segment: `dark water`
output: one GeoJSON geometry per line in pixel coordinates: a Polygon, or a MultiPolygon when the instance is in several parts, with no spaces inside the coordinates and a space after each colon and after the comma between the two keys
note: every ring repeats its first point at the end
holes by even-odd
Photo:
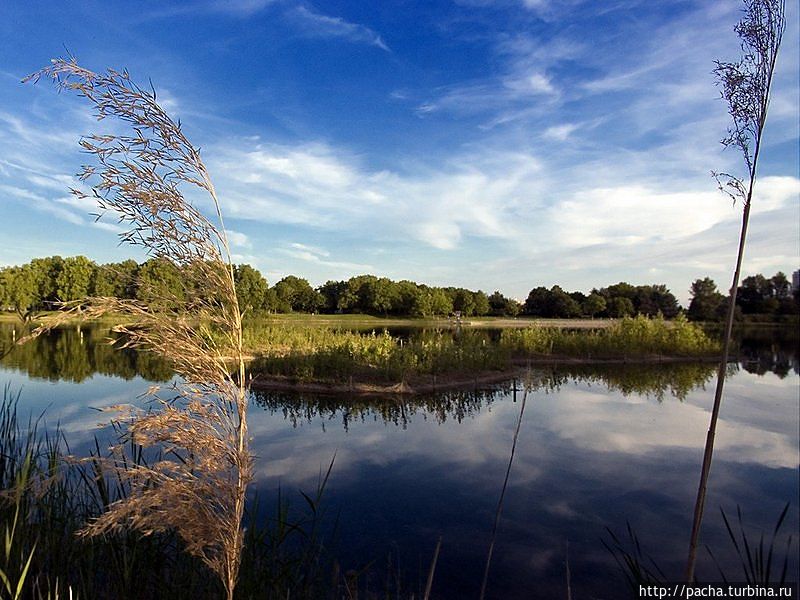
{"type": "MultiPolygon", "coordinates": [[[[622,573],[601,541],[608,540],[607,527],[626,540],[628,522],[646,550],[672,580],[681,576],[713,391],[714,365],[688,364],[639,367],[552,369],[532,372],[533,391],[529,393],[497,536],[487,598],[565,598],[567,555],[574,598],[615,598],[627,595],[622,573]]],[[[267,504],[279,486],[294,502],[304,502],[296,490],[312,490],[335,454],[335,462],[324,500],[331,523],[339,522],[332,546],[344,571],[367,569],[361,580],[373,591],[384,590],[389,560],[409,591],[422,588],[438,537],[443,537],[433,590],[436,598],[477,597],[496,510],[524,393],[521,382],[508,382],[495,388],[400,400],[285,394],[254,394],[250,418],[259,494],[267,504]]],[[[731,366],[719,427],[702,541],[710,546],[730,580],[743,578],[718,510],[733,514],[740,505],[749,532],[771,531],[786,501],[792,502],[784,531],[798,532],[799,408],[800,374],[794,337],[762,332],[742,340],[742,364],[731,366]]],[[[0,364],[0,381],[22,391],[23,410],[46,413],[47,422],[59,421],[74,452],[87,451],[97,430],[97,407],[132,401],[155,381],[169,380],[170,370],[152,357],[114,350],[102,343],[107,332],[87,327],[62,330],[8,354],[0,364]]],[[[720,579],[706,549],[701,550],[697,575],[704,580],[720,579]]],[[[9,326],[1,327],[0,340],[7,348],[12,336],[9,326]]],[[[797,542],[790,549],[791,573],[797,572],[797,542]]]]}

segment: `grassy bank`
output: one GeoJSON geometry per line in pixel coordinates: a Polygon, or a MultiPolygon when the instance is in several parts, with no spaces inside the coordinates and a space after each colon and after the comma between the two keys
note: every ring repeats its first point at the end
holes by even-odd
{"type": "Polygon", "coordinates": [[[699,327],[680,318],[670,322],[657,318],[635,317],[614,322],[601,329],[579,330],[540,326],[503,329],[499,331],[434,329],[405,337],[392,335],[385,330],[366,333],[328,328],[304,328],[279,326],[262,321],[252,323],[245,328],[245,345],[255,357],[250,372],[263,380],[276,377],[297,382],[362,382],[397,383],[435,376],[455,378],[508,371],[522,361],[552,362],[557,359],[576,361],[623,361],[628,362],[713,357],[720,347],[699,327]]]}

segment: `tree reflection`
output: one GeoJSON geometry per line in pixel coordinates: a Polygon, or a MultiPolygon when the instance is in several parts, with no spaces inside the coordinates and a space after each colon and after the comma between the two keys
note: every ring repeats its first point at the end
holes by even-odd
{"type": "Polygon", "coordinates": [[[117,377],[128,380],[138,376],[149,381],[168,381],[173,375],[172,369],[164,360],[149,353],[116,347],[112,344],[118,336],[102,325],[61,328],[52,331],[49,335],[36,337],[24,345],[15,345],[15,341],[28,332],[18,324],[0,324],[0,366],[25,373],[28,377],[55,381],[84,382],[96,374],[117,377]]]}
{"type": "MultiPolygon", "coordinates": [[[[671,396],[681,401],[692,391],[703,387],[716,373],[715,363],[667,363],[658,365],[592,365],[563,367],[557,366],[531,370],[524,379],[516,379],[485,388],[451,390],[413,396],[393,395],[379,395],[375,396],[343,394],[330,395],[293,392],[256,391],[251,394],[256,403],[273,413],[281,413],[294,427],[320,419],[325,423],[339,420],[346,431],[354,421],[379,421],[405,428],[416,418],[425,420],[432,419],[441,424],[450,419],[459,422],[477,415],[483,409],[506,396],[517,402],[526,386],[532,391],[547,393],[577,382],[602,386],[609,390],[627,396],[635,393],[652,398],[660,402],[671,396]]],[[[736,365],[731,364],[730,373],[736,372],[736,365]]]]}

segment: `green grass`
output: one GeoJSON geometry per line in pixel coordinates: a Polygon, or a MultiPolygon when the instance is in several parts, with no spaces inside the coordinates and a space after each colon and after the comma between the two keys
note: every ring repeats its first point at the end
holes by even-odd
{"type": "Polygon", "coordinates": [[[351,378],[370,381],[395,382],[418,376],[504,371],[520,361],[560,358],[586,360],[622,360],[631,361],[664,358],[692,358],[712,356],[719,352],[719,344],[704,333],[700,327],[680,317],[670,322],[657,318],[636,317],[615,322],[603,329],[571,330],[555,327],[505,328],[498,335],[483,329],[430,329],[405,337],[392,336],[385,329],[363,332],[325,327],[296,327],[260,320],[246,324],[244,332],[244,341],[248,351],[257,356],[249,368],[255,374],[286,377],[299,381],[346,381],[351,378]]]}
{"type": "Polygon", "coordinates": [[[501,335],[500,345],[510,348],[515,356],[532,357],[550,355],[591,359],[630,359],[654,357],[698,357],[714,355],[720,351],[720,345],[706,334],[701,327],[689,322],[682,315],[670,322],[660,318],[639,317],[621,319],[604,329],[587,331],[574,331],[551,328],[533,328],[504,330],[501,335]]]}

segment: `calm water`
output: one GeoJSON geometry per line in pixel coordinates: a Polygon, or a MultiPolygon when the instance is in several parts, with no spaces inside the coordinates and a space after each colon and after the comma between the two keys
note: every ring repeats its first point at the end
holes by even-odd
{"type": "MultiPolygon", "coordinates": [[[[574,598],[625,598],[623,576],[602,543],[608,527],[622,537],[629,522],[646,550],[671,579],[678,579],[682,571],[713,390],[713,365],[683,365],[534,371],[534,390],[529,394],[498,533],[488,590],[491,598],[564,598],[567,546],[574,598]]],[[[303,501],[297,490],[311,491],[335,454],[334,469],[324,498],[331,524],[339,517],[334,547],[343,571],[371,566],[367,577],[373,592],[383,589],[387,560],[401,573],[409,589],[421,588],[439,535],[443,541],[433,590],[436,598],[477,597],[496,509],[523,395],[511,381],[494,389],[425,397],[407,401],[255,393],[250,415],[259,492],[268,504],[278,488],[299,504],[303,501]]],[[[795,344],[771,335],[745,343],[744,364],[731,368],[719,428],[702,541],[711,546],[730,579],[742,578],[718,508],[734,514],[738,504],[753,535],[772,528],[786,501],[792,502],[785,532],[798,532],[799,408],[800,377],[795,344]]],[[[169,380],[170,371],[149,356],[116,351],[101,343],[105,331],[66,329],[10,353],[0,364],[0,382],[22,390],[22,409],[60,423],[74,452],[86,452],[98,432],[96,408],[133,400],[155,381],[169,380]]],[[[698,576],[706,581],[720,578],[706,550],[701,551],[698,576]]],[[[7,347],[13,333],[7,324],[0,329],[0,338],[7,347]]],[[[797,572],[797,542],[791,549],[792,572],[797,572]]]]}

